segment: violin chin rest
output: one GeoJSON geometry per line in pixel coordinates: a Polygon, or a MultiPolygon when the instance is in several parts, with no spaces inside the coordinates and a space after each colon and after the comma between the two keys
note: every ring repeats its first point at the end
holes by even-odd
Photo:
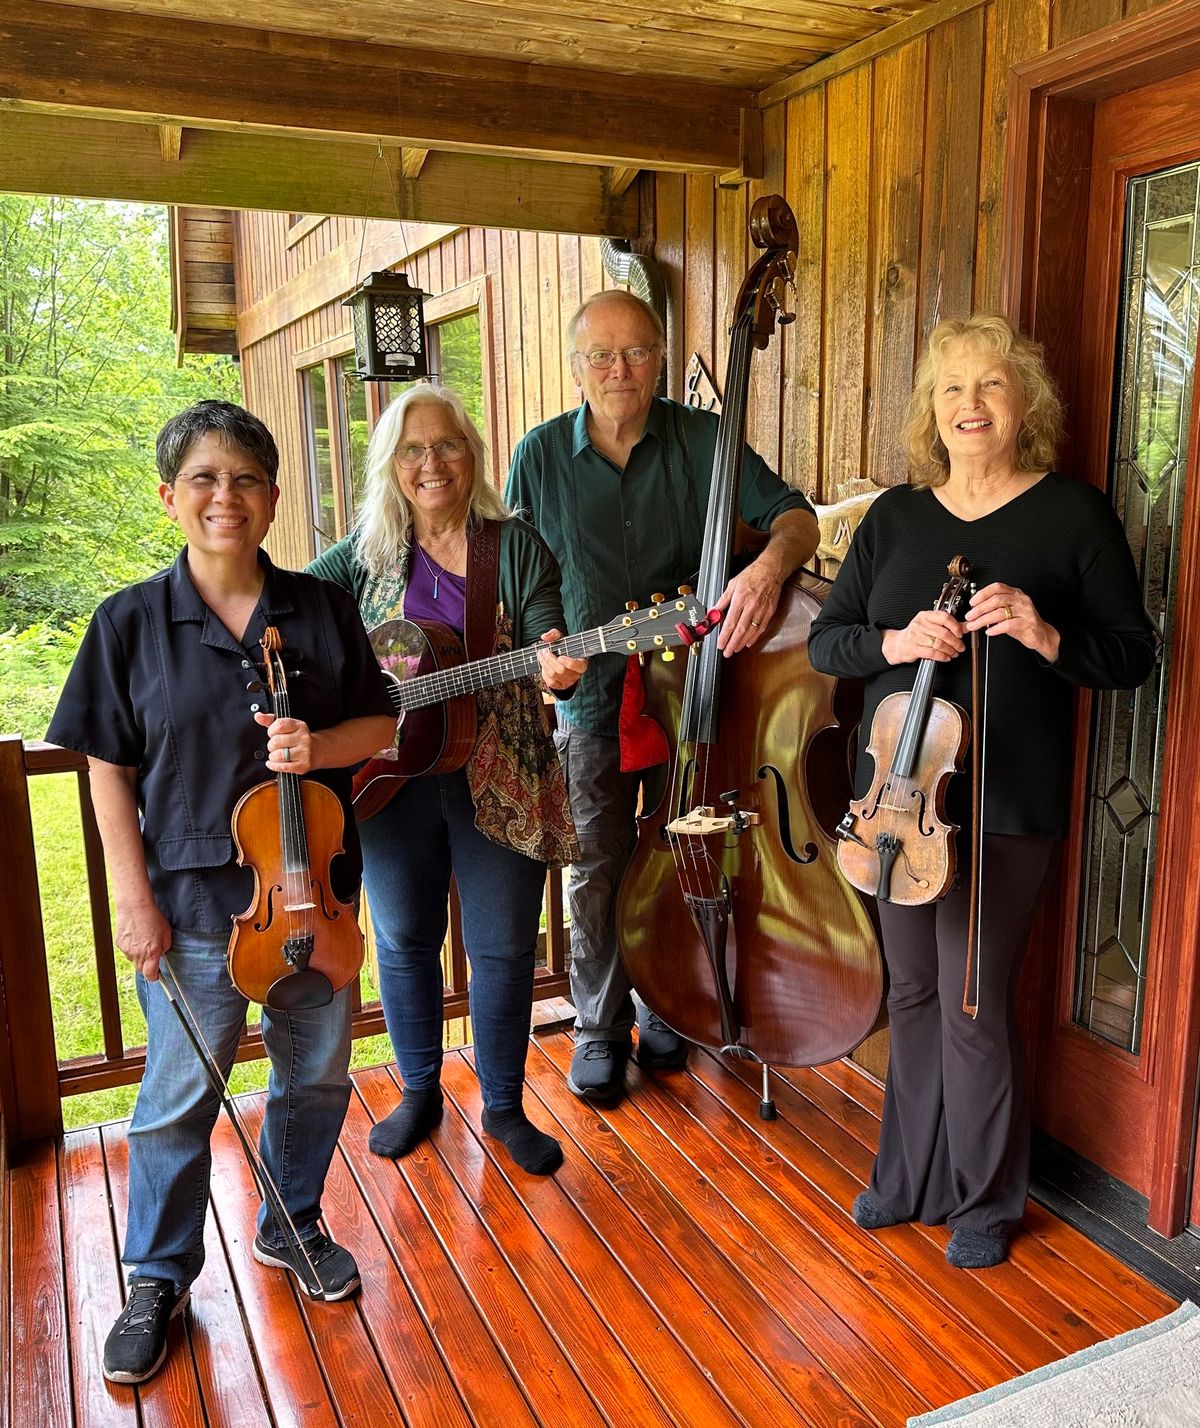
{"type": "Polygon", "coordinates": [[[294,1011],[328,1005],[333,999],[333,988],[331,982],[324,974],[308,969],[290,972],[276,980],[268,990],[265,1000],[265,1005],[275,1010],[294,1011]]]}

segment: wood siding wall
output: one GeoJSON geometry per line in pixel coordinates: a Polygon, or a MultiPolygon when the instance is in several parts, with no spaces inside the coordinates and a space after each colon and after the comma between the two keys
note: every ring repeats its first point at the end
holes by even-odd
{"type": "Polygon", "coordinates": [[[887,486],[907,479],[899,435],[919,345],[937,320],[999,305],[1000,230],[1005,151],[1007,74],[1012,65],[1161,3],[1149,0],[969,0],[949,7],[942,22],[904,42],[877,36],[856,66],[837,56],[776,90],[780,99],[765,110],[765,178],[747,188],[717,188],[709,178],[661,174],[656,179],[656,254],[665,271],[671,313],[669,391],[679,397],[686,362],[697,351],[721,389],[728,343],[726,323],[747,259],[748,204],[761,193],[783,192],[796,214],[801,239],[796,321],[756,357],[750,420],[750,439],[787,479],[826,504],[857,492],[865,481],[887,486]]]}
{"type": "MultiPolygon", "coordinates": [[[[312,555],[302,384],[298,368],[349,348],[349,315],[340,305],[337,253],[348,255],[352,284],[360,243],[365,247],[364,275],[373,266],[401,265],[427,294],[440,295],[482,284],[486,386],[490,351],[493,388],[489,419],[494,475],[502,483],[515,444],[528,428],[572,405],[575,396],[561,347],[564,323],[585,295],[612,283],[604,274],[598,239],[475,228],[447,231],[408,262],[399,224],[371,223],[365,245],[360,221],[328,217],[307,230],[284,213],[240,212],[235,217],[239,313],[243,314],[243,381],[246,404],[269,424],[280,445],[282,495],[269,544],[273,557],[284,564],[303,565],[312,555]]],[[[430,233],[417,230],[408,234],[408,251],[430,233]]]]}

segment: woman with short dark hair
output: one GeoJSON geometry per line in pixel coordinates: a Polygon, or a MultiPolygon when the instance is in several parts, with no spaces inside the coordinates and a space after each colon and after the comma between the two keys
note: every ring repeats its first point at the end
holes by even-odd
{"type": "MultiPolygon", "coordinates": [[[[246,1019],[247,1000],[231,982],[226,963],[232,920],[252,903],[256,873],[237,859],[230,819],[239,797],[279,771],[313,777],[330,787],[350,814],[350,765],[370,756],[396,729],[390,699],[353,601],[321,580],[276,568],[261,549],[279,498],[276,444],[262,421],[232,403],[208,401],[180,413],[158,434],[159,498],[187,541],[173,567],[106,599],[91,620],[46,737],[88,756],[90,786],[116,904],[115,943],[137,969],[137,994],[147,1021],[146,1063],[129,1133],[129,1203],[122,1261],[129,1267],[129,1297],[104,1346],[103,1374],[116,1383],[140,1383],[156,1372],[166,1357],[169,1321],[183,1309],[203,1262],[211,1135],[221,1102],[158,981],[165,962],[183,1005],[227,1078],[246,1019]],[[288,665],[301,671],[289,692],[291,715],[278,718],[264,709],[261,640],[268,625],[280,632],[288,665]]],[[[324,1005],[291,1012],[263,1007],[263,1041],[272,1066],[260,1142],[260,1154],[292,1223],[285,1226],[263,1205],[253,1245],[255,1259],[293,1272],[303,1292],[326,1301],[344,1298],[360,1285],[354,1258],[325,1235],[318,1222],[323,1186],[349,1100],[350,986],[324,1005]]],[[[332,860],[331,889],[342,902],[355,896],[361,866],[352,817],[346,817],[345,856],[332,860]]]]}

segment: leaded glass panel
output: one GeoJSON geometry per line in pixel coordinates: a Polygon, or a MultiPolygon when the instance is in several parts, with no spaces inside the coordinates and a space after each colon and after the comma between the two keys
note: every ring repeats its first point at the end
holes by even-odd
{"type": "Polygon", "coordinates": [[[1141,1039],[1177,567],[1200,305],[1200,165],[1193,164],[1137,178],[1129,186],[1116,380],[1116,427],[1109,486],[1136,560],[1147,610],[1163,636],[1162,656],[1150,680],[1139,690],[1098,694],[1094,708],[1075,1000],[1075,1021],[1135,1054],[1141,1039]]]}

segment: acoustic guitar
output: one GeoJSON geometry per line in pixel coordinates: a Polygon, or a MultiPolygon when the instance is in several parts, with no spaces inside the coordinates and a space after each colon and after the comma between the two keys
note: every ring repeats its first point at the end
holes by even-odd
{"type": "Polygon", "coordinates": [[[686,586],[669,601],[660,596],[648,607],[628,609],[609,623],[547,644],[542,642],[468,663],[462,641],[455,631],[438,622],[394,619],[377,627],[369,634],[373,650],[388,681],[392,700],[400,721],[395,743],[366,762],[354,776],[352,796],[355,815],[361,821],[379,812],[408,779],[426,774],[452,772],[465,764],[477,736],[475,692],[537,673],[539,649],[574,658],[613,653],[626,656],[658,651],[672,659],[674,647],[695,645],[718,623],[719,615],[706,609],[686,586]]]}

